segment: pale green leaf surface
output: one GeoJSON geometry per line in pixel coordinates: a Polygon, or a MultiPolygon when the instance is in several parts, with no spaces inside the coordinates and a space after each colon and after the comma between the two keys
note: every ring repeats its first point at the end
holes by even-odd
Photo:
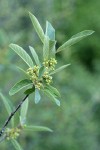
{"type": "Polygon", "coordinates": [[[45,36],[43,48],[43,57],[44,59],[48,59],[49,57],[49,53],[50,55],[49,50],[49,37],[47,36],[45,36]]]}
{"type": "Polygon", "coordinates": [[[20,117],[20,121],[21,125],[25,124],[26,122],[26,117],[28,109],[28,104],[29,102],[28,97],[23,103],[21,107],[20,117]]]}
{"type": "Polygon", "coordinates": [[[66,64],[68,65],[64,65],[51,72],[50,75],[52,75],[61,71],[70,65],[71,64],[66,64]]]}
{"type": "Polygon", "coordinates": [[[34,65],[32,59],[31,58],[25,50],[21,47],[15,44],[10,44],[9,47],[17,53],[24,61],[25,63],[26,61],[26,63],[29,67],[33,68],[34,65]]]}
{"type": "Polygon", "coordinates": [[[52,132],[52,130],[50,128],[42,126],[24,126],[23,130],[28,131],[47,131],[52,132]]]}
{"type": "MultiPolygon", "coordinates": [[[[11,103],[11,101],[0,92],[0,96],[3,102],[8,113],[10,115],[13,110],[12,109],[13,105],[11,103]],[[12,105],[12,107],[10,106],[12,105]]],[[[14,125],[14,116],[11,120],[12,128],[14,125]]]]}
{"type": "Polygon", "coordinates": [[[24,70],[18,66],[17,67],[21,72],[25,74],[25,76],[29,77],[29,75],[27,74],[25,70],[24,70]]]}
{"type": "Polygon", "coordinates": [[[35,89],[35,104],[36,104],[40,101],[41,97],[38,89],[35,89]]]}
{"type": "Polygon", "coordinates": [[[50,40],[49,41],[49,45],[50,57],[55,57],[56,50],[55,45],[56,45],[56,41],[50,40]]]}
{"type": "Polygon", "coordinates": [[[85,30],[71,37],[70,39],[57,49],[57,52],[64,50],[76,43],[88,36],[94,33],[94,31],[90,30],[85,30]]]}
{"type": "Polygon", "coordinates": [[[13,145],[16,150],[23,150],[19,143],[14,139],[11,140],[11,141],[13,145]]]}
{"type": "Polygon", "coordinates": [[[33,25],[38,35],[43,43],[44,43],[44,36],[45,38],[44,32],[39,22],[35,16],[31,13],[29,11],[29,15],[33,25]]]}
{"type": "Polygon", "coordinates": [[[9,95],[13,95],[18,92],[25,87],[33,84],[31,80],[25,79],[23,80],[22,80],[17,83],[13,86],[9,92],[9,95]]]}
{"type": "Polygon", "coordinates": [[[43,65],[39,70],[39,78],[42,78],[42,76],[45,70],[45,67],[43,65]]]}
{"type": "Polygon", "coordinates": [[[48,89],[54,94],[59,97],[61,97],[61,96],[58,90],[54,87],[50,85],[46,86],[47,90],[48,89]]]}
{"type": "Polygon", "coordinates": [[[35,61],[36,65],[40,66],[40,62],[37,54],[33,47],[29,46],[30,50],[35,61]]]}
{"type": "Polygon", "coordinates": [[[51,90],[45,89],[44,91],[46,95],[50,98],[52,99],[50,100],[52,100],[59,106],[60,106],[60,102],[55,96],[55,94],[50,91],[51,90]]]}
{"type": "Polygon", "coordinates": [[[55,40],[55,30],[51,24],[51,22],[50,24],[47,20],[46,22],[46,34],[49,38],[51,40],[55,40]]]}

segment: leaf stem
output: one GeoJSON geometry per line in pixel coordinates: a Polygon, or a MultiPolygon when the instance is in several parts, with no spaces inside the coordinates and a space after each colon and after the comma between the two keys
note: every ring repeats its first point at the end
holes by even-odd
{"type": "Polygon", "coordinates": [[[11,113],[5,122],[0,132],[0,136],[2,136],[3,132],[4,132],[6,127],[12,118],[22,105],[24,101],[28,98],[29,94],[27,94],[17,106],[15,110],[11,113]]]}

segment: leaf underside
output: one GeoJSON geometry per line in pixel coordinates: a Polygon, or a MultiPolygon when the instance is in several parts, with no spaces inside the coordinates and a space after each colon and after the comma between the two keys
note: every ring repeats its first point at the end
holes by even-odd
{"type": "Polygon", "coordinates": [[[28,97],[23,103],[21,107],[20,117],[20,121],[21,125],[25,124],[26,122],[26,117],[28,109],[28,104],[29,102],[28,97]]]}
{"type": "Polygon", "coordinates": [[[38,89],[35,89],[35,104],[36,104],[40,101],[41,97],[38,89]]]}

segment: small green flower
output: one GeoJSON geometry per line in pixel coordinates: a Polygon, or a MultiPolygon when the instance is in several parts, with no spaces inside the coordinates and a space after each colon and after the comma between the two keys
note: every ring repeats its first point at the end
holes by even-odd
{"type": "Polygon", "coordinates": [[[16,128],[9,129],[8,127],[6,130],[6,139],[9,140],[11,139],[15,139],[20,135],[21,129],[20,129],[16,127],[16,128]]]}
{"type": "Polygon", "coordinates": [[[57,60],[55,58],[51,58],[48,60],[44,59],[43,65],[47,68],[45,69],[54,70],[55,68],[56,63],[57,65],[57,60]]]}

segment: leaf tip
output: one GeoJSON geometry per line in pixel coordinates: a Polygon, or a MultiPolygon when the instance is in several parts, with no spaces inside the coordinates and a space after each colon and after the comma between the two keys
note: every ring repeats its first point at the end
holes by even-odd
{"type": "Polygon", "coordinates": [[[55,99],[56,104],[59,106],[60,106],[60,101],[57,99],[55,99]]]}
{"type": "Polygon", "coordinates": [[[92,34],[96,31],[92,30],[87,30],[89,33],[90,36],[92,34]]]}
{"type": "Polygon", "coordinates": [[[29,49],[32,49],[32,46],[29,46],[29,49]]]}
{"type": "Polygon", "coordinates": [[[53,132],[53,130],[51,129],[49,129],[49,132],[53,132]]]}
{"type": "Polygon", "coordinates": [[[29,16],[32,15],[32,14],[29,10],[28,12],[29,16]]]}
{"type": "Polygon", "coordinates": [[[10,44],[9,45],[10,49],[13,45],[13,43],[12,43],[10,44]]]}
{"type": "Polygon", "coordinates": [[[9,90],[9,95],[12,96],[11,90],[10,92],[9,90]]]}

